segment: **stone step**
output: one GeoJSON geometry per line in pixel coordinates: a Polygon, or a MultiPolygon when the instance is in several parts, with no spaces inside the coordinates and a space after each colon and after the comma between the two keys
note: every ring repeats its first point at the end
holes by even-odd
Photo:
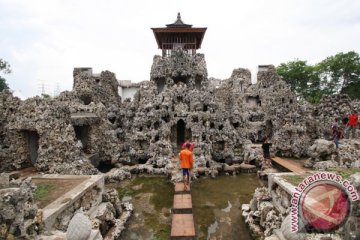
{"type": "Polygon", "coordinates": [[[173,214],[172,218],[172,222],[171,235],[170,239],[179,239],[186,240],[195,239],[196,235],[195,234],[195,230],[193,216],[192,214],[173,214]]]}
{"type": "Polygon", "coordinates": [[[184,186],[183,182],[177,182],[179,183],[175,183],[175,194],[179,194],[188,193],[190,192],[190,185],[187,186],[187,190],[184,190],[184,186]]]}
{"type": "Polygon", "coordinates": [[[175,214],[185,214],[192,213],[192,199],[191,194],[175,194],[174,197],[173,203],[173,207],[172,212],[175,214]]]}

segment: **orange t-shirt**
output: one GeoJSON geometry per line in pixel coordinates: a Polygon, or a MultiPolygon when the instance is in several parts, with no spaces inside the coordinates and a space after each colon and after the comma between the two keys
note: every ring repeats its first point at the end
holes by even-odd
{"type": "Polygon", "coordinates": [[[193,167],[193,157],[192,152],[188,149],[183,149],[185,150],[181,150],[180,154],[181,168],[188,168],[188,169],[193,167]]]}

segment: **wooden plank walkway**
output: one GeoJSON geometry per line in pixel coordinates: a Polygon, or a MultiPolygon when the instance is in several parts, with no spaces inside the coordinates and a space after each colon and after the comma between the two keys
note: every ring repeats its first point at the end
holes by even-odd
{"type": "Polygon", "coordinates": [[[176,239],[189,240],[196,239],[195,229],[193,216],[192,211],[192,200],[190,191],[190,187],[186,190],[184,190],[184,186],[182,182],[180,182],[175,184],[175,192],[173,204],[172,215],[172,222],[171,235],[170,239],[176,239]]]}
{"type": "Polygon", "coordinates": [[[309,170],[303,167],[302,167],[300,162],[295,160],[286,159],[278,157],[271,157],[272,161],[289,170],[296,173],[304,173],[308,171],[309,170]]]}

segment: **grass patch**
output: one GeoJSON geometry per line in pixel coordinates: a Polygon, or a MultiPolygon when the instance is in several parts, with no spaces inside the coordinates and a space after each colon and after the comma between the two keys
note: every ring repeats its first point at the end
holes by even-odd
{"type": "Polygon", "coordinates": [[[35,192],[35,200],[39,202],[39,206],[44,206],[45,203],[47,203],[51,195],[51,192],[56,189],[56,186],[54,184],[50,183],[42,183],[38,184],[36,189],[35,192]]]}
{"type": "Polygon", "coordinates": [[[308,175],[286,175],[282,177],[288,182],[296,186],[302,182],[307,176],[310,176],[308,175]]]}
{"type": "Polygon", "coordinates": [[[122,189],[118,190],[120,197],[120,192],[124,196],[135,196],[142,193],[153,193],[150,199],[151,204],[153,204],[156,210],[159,211],[164,207],[171,208],[173,199],[174,192],[174,188],[172,183],[164,181],[164,178],[158,177],[136,177],[128,186],[122,189]],[[143,186],[134,191],[134,187],[135,187],[141,185],[143,186]]]}
{"type": "MultiPolygon", "coordinates": [[[[356,173],[360,173],[360,168],[347,169],[339,168],[334,168],[327,170],[331,172],[335,172],[339,175],[342,176],[343,179],[347,179],[352,175],[356,173]]],[[[286,175],[281,178],[285,179],[288,182],[296,186],[302,182],[306,177],[311,176],[308,174],[305,174],[301,175],[286,175]]]]}
{"type": "Polygon", "coordinates": [[[343,179],[347,179],[352,175],[356,173],[360,173],[360,168],[345,169],[339,168],[335,168],[330,170],[333,171],[337,173],[338,175],[342,176],[343,179]]]}
{"type": "Polygon", "coordinates": [[[132,189],[128,187],[124,187],[126,188],[117,189],[119,198],[121,199],[125,196],[129,196],[133,197],[135,195],[135,191],[132,189]]]}

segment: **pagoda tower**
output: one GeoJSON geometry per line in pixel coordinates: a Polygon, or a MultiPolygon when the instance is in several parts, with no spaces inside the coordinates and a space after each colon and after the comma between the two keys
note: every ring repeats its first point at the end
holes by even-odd
{"type": "Polygon", "coordinates": [[[182,21],[180,13],[178,13],[177,18],[175,22],[171,24],[167,24],[165,28],[150,28],[152,29],[157,42],[158,48],[162,50],[162,55],[163,57],[171,55],[172,51],[180,48],[192,55],[196,55],[196,50],[201,48],[202,41],[204,37],[205,32],[207,28],[193,28],[192,25],[186,24],[182,21]]]}
{"type": "Polygon", "coordinates": [[[160,93],[167,89],[183,84],[189,89],[195,89],[199,90],[206,87],[207,81],[207,69],[204,54],[198,53],[195,51],[200,48],[207,28],[193,28],[192,25],[186,24],[181,19],[180,13],[178,13],[177,20],[171,24],[167,24],[165,28],[152,28],[155,37],[157,42],[158,48],[162,50],[162,56],[158,55],[154,56],[150,74],[150,81],[155,82],[159,94],[160,93]]]}

